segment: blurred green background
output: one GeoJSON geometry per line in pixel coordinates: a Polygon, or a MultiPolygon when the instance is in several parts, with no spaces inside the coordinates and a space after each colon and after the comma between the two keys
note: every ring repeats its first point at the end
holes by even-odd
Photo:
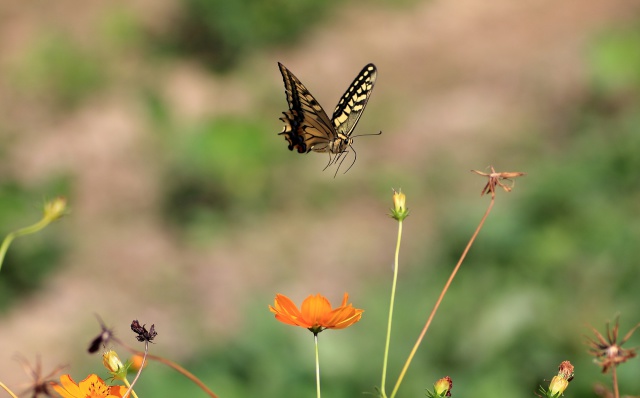
{"type": "MultiPolygon", "coordinates": [[[[620,315],[621,335],[639,321],[640,183],[640,6],[637,1],[497,1],[490,7],[478,2],[341,2],[220,0],[75,2],[64,0],[55,2],[0,2],[0,172],[0,234],[38,220],[44,200],[61,194],[68,197],[72,213],[39,235],[15,240],[0,273],[0,380],[17,390],[29,378],[13,358],[16,352],[32,359],[42,354],[45,372],[64,362],[77,381],[93,371],[107,378],[99,357],[86,354],[88,344],[99,331],[95,312],[124,340],[136,345],[128,326],[133,318],[155,326],[159,334],[151,352],[178,361],[223,397],[314,396],[312,333],[277,323],[266,307],[279,292],[299,303],[309,294],[321,293],[337,304],[346,290],[355,306],[366,310],[362,321],[349,329],[320,334],[323,394],[334,398],[359,396],[379,385],[397,223],[387,217],[392,187],[404,190],[411,213],[405,226],[388,383],[391,387],[439,292],[489,202],[478,194],[486,183],[468,170],[526,171],[511,193],[498,192],[497,204],[451,288],[401,388],[399,397],[420,397],[439,377],[452,376],[455,396],[527,397],[554,375],[561,360],[571,360],[577,373],[565,396],[592,397],[594,383],[610,384],[585,352],[584,335],[620,315]],[[379,69],[378,82],[355,134],[383,131],[380,137],[356,138],[357,162],[346,174],[322,171],[328,159],[322,154],[301,155],[288,151],[278,118],[287,107],[277,61],[286,65],[311,91],[328,112],[364,64],[374,62],[379,69]]],[[[151,363],[136,386],[139,396],[205,396],[194,386],[162,365],[151,363]]],[[[619,367],[621,392],[638,395],[640,388],[637,359],[619,367]]],[[[633,336],[627,346],[637,346],[640,336],[633,336]]]]}

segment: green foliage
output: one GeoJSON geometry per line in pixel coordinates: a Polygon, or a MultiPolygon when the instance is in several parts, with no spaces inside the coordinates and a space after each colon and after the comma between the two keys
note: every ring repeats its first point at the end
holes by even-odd
{"type": "Polygon", "coordinates": [[[592,74],[596,87],[608,92],[615,91],[636,91],[640,83],[640,28],[638,22],[635,26],[626,26],[606,32],[594,42],[589,55],[592,74]]]}
{"type": "Polygon", "coordinates": [[[105,14],[102,20],[100,28],[100,37],[105,43],[105,45],[116,51],[121,53],[113,55],[122,55],[121,51],[133,50],[134,51],[144,51],[146,48],[146,35],[137,15],[133,14],[133,12],[122,4],[114,4],[105,14]]]}
{"type": "Polygon", "coordinates": [[[42,37],[34,44],[21,62],[15,68],[13,82],[20,91],[40,101],[44,101],[61,108],[71,108],[80,104],[90,94],[104,86],[106,77],[106,73],[99,59],[92,52],[85,49],[64,34],[50,34],[42,37]]]}
{"type": "Polygon", "coordinates": [[[217,70],[226,70],[232,67],[252,50],[283,44],[290,44],[301,39],[313,24],[320,22],[334,4],[335,0],[321,2],[310,0],[279,0],[267,1],[245,0],[230,1],[222,0],[188,0],[181,3],[182,8],[173,29],[168,33],[166,40],[176,51],[183,51],[193,55],[207,63],[217,70]]]}
{"type": "Polygon", "coordinates": [[[166,189],[164,213],[175,224],[193,232],[205,230],[214,231],[226,224],[240,221],[271,204],[270,197],[273,192],[271,188],[273,175],[270,171],[274,164],[274,158],[269,155],[269,143],[274,136],[266,134],[259,123],[233,118],[221,118],[197,126],[193,131],[182,134],[178,139],[178,143],[171,146],[171,152],[175,157],[166,170],[166,189]]]}

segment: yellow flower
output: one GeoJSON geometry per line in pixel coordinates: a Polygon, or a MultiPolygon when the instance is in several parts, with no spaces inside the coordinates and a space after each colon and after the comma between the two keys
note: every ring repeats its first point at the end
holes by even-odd
{"type": "Polygon", "coordinates": [[[541,388],[541,391],[547,395],[547,397],[560,397],[564,392],[568,386],[570,381],[574,378],[574,366],[568,361],[564,361],[559,365],[559,370],[557,375],[553,377],[550,383],[548,392],[541,388]]]}
{"type": "Polygon", "coordinates": [[[394,207],[391,211],[391,217],[399,221],[404,220],[408,216],[409,212],[406,206],[406,195],[401,192],[402,191],[397,191],[393,190],[393,196],[392,196],[394,207]]]}
{"type": "Polygon", "coordinates": [[[121,370],[124,366],[118,356],[116,352],[112,350],[109,350],[103,353],[103,365],[112,373],[116,373],[121,370]]]}
{"type": "Polygon", "coordinates": [[[62,197],[58,197],[44,204],[44,219],[46,219],[48,223],[52,222],[62,217],[66,214],[67,210],[66,204],[67,204],[66,198],[62,197]]]}
{"type": "Polygon", "coordinates": [[[563,394],[563,393],[566,389],[568,387],[569,381],[561,376],[556,375],[552,379],[549,386],[549,393],[553,396],[559,396],[563,394]]]}
{"type": "Polygon", "coordinates": [[[450,390],[452,389],[452,384],[453,386],[452,379],[448,376],[445,377],[440,379],[434,384],[434,392],[437,397],[450,396],[451,396],[450,390]]]}
{"type": "Polygon", "coordinates": [[[112,350],[108,350],[103,353],[103,365],[107,368],[114,379],[121,380],[125,381],[127,374],[130,363],[123,364],[116,352],[112,350]]]}
{"type": "Polygon", "coordinates": [[[78,384],[77,385],[69,375],[62,375],[60,379],[61,385],[57,383],[52,383],[53,389],[64,398],[121,398],[127,389],[123,386],[108,386],[101,378],[94,374],[92,374],[78,384]]]}
{"type": "Polygon", "coordinates": [[[270,311],[275,314],[276,319],[286,324],[303,327],[311,331],[316,335],[324,329],[342,329],[352,325],[360,320],[364,310],[354,308],[351,304],[347,304],[348,294],[345,293],[340,307],[332,309],[329,301],[323,296],[319,294],[315,296],[311,295],[304,300],[300,310],[297,307],[289,298],[278,293],[275,298],[274,306],[269,306],[270,311]]]}

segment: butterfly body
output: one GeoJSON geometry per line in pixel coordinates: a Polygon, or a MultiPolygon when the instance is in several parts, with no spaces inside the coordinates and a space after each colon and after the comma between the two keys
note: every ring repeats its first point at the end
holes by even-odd
{"type": "Polygon", "coordinates": [[[340,99],[330,120],[325,111],[305,86],[282,64],[278,63],[285,86],[285,91],[289,108],[280,119],[285,123],[283,130],[279,135],[284,135],[289,144],[288,148],[301,153],[318,152],[322,153],[327,152],[335,157],[331,157],[328,165],[332,164],[351,148],[353,143],[352,133],[367,103],[376,79],[377,71],[375,65],[369,64],[364,67],[340,99]]]}

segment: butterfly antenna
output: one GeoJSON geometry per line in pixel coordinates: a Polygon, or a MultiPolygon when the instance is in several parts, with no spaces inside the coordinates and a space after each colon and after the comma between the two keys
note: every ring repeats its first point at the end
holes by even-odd
{"type": "Polygon", "coordinates": [[[351,136],[351,138],[366,136],[377,136],[382,134],[382,131],[377,132],[379,133],[375,133],[363,134],[351,136]]]}

